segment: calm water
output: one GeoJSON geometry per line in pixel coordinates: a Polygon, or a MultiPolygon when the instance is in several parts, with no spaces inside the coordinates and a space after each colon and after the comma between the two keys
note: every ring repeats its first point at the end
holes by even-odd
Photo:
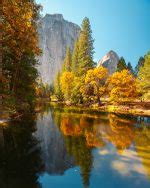
{"type": "Polygon", "coordinates": [[[42,112],[35,115],[28,114],[19,121],[10,122],[7,126],[0,127],[0,188],[71,188],[80,188],[84,187],[95,188],[114,188],[118,187],[125,188],[150,188],[150,121],[148,118],[138,117],[120,116],[112,114],[100,113],[85,111],[81,109],[62,108],[55,106],[43,106],[42,112]]]}

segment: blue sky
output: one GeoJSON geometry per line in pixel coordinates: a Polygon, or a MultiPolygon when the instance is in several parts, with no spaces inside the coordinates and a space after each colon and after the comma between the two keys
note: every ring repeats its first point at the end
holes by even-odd
{"type": "Polygon", "coordinates": [[[53,14],[54,13],[59,13],[63,14],[64,18],[69,21],[73,22],[81,26],[82,21],[85,16],[89,18],[90,20],[93,33],[93,38],[95,39],[94,46],[95,50],[94,59],[97,61],[103,57],[109,50],[113,50],[118,53],[119,56],[123,56],[127,62],[130,61],[134,67],[135,66],[140,56],[144,56],[150,49],[150,0],[35,0],[39,3],[40,2],[43,6],[43,10],[42,14],[44,15],[47,13],[53,14]]]}

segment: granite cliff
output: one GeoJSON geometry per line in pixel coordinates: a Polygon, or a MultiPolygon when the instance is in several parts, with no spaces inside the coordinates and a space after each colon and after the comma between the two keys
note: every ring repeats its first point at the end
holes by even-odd
{"type": "Polygon", "coordinates": [[[39,41],[40,48],[42,49],[42,54],[39,58],[38,56],[39,63],[38,67],[37,67],[43,82],[50,84],[53,82],[58,71],[59,70],[61,69],[62,65],[65,55],[66,51],[66,47],[69,46],[72,51],[73,49],[75,40],[77,39],[80,31],[80,27],[77,25],[73,23],[66,21],[61,14],[46,14],[40,21],[38,25],[39,41]]]}
{"type": "Polygon", "coordinates": [[[112,51],[110,51],[98,62],[97,66],[101,66],[101,65],[108,69],[108,71],[110,75],[114,73],[116,71],[118,62],[119,61],[119,57],[116,52],[115,52],[111,50],[112,51]]]}

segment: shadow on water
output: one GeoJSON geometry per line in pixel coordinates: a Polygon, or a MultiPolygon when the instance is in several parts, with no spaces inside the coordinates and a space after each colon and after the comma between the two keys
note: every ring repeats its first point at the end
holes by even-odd
{"type": "Polygon", "coordinates": [[[0,187],[3,188],[21,188],[19,187],[26,188],[33,188],[40,187],[40,186],[37,180],[38,180],[38,174],[40,174],[41,173],[43,168],[41,159],[40,155],[41,155],[38,141],[37,140],[32,134],[36,131],[36,124],[35,117],[31,115],[28,115],[21,118],[20,121],[15,121],[11,122],[6,126],[8,127],[0,127],[0,187]]]}
{"type": "Polygon", "coordinates": [[[139,188],[143,185],[148,188],[150,184],[150,131],[149,120],[148,118],[102,113],[71,107],[67,108],[57,105],[41,105],[41,104],[36,107],[41,110],[36,116],[30,115],[25,116],[19,121],[11,122],[5,127],[0,127],[0,187],[17,188],[24,187],[22,188],[39,187],[46,188],[50,186],[55,188],[60,187],[85,187],[96,188],[101,185],[104,187],[109,187],[122,186],[122,188],[127,187],[135,187],[139,188]],[[74,175],[74,169],[79,166],[79,172],[81,179],[74,175]],[[66,173],[70,175],[70,180],[66,174],[66,173]]]}

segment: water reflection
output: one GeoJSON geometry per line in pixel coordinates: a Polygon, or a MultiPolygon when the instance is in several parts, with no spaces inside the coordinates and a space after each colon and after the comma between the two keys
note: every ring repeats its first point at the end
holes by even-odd
{"type": "Polygon", "coordinates": [[[64,142],[63,138],[59,129],[57,126],[55,126],[51,113],[52,112],[46,112],[42,114],[40,114],[38,115],[37,122],[37,130],[34,135],[40,142],[41,150],[42,152],[41,157],[44,163],[44,169],[47,173],[55,175],[61,175],[69,168],[73,167],[74,163],[74,161],[72,157],[68,156],[64,142]]]}
{"type": "Polygon", "coordinates": [[[148,188],[150,185],[150,132],[149,119],[132,117],[127,116],[92,112],[81,109],[64,108],[55,106],[38,105],[40,113],[35,116],[29,115],[16,122],[12,122],[6,127],[0,127],[0,187],[16,188],[25,187],[33,188],[39,187],[46,188],[53,187],[57,188],[70,187],[87,187],[92,188],[103,187],[108,188],[115,187],[142,188],[140,187],[148,188]]]}
{"type": "Polygon", "coordinates": [[[39,147],[38,142],[31,134],[35,131],[36,127],[35,117],[30,115],[30,116],[23,117],[20,121],[15,121],[8,124],[7,127],[0,127],[0,187],[3,188],[28,188],[39,187],[38,178],[38,174],[43,171],[42,170],[43,166],[42,167],[42,162],[40,156],[40,151],[39,147]]]}

